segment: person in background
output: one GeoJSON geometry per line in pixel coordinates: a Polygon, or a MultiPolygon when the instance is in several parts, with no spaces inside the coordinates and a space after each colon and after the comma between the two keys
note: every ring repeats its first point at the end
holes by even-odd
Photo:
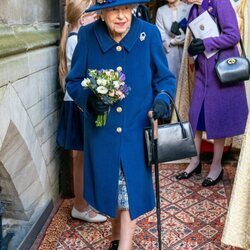
{"type": "MultiPolygon", "coordinates": [[[[221,239],[222,243],[241,249],[250,249],[250,153],[250,115],[248,115],[248,118],[241,148],[238,163],[236,168],[236,172],[234,182],[227,213],[226,218],[225,225],[223,230],[223,234],[221,239]]],[[[246,52],[249,51],[248,46],[250,45],[249,41],[248,24],[249,20],[248,15],[250,8],[248,0],[242,0],[235,2],[232,0],[232,3],[235,8],[238,19],[240,29],[245,47],[246,52]]],[[[245,83],[249,85],[249,81],[245,83]]]]}
{"type": "Polygon", "coordinates": [[[202,137],[202,132],[205,131],[208,139],[214,139],[214,151],[213,158],[208,175],[201,185],[206,187],[215,185],[223,176],[223,171],[221,161],[223,153],[225,138],[230,137],[244,133],[248,113],[248,109],[244,82],[240,82],[232,86],[225,87],[221,87],[220,83],[215,71],[215,65],[217,61],[233,56],[238,56],[239,52],[236,46],[240,39],[240,35],[235,12],[229,0],[218,1],[210,0],[187,0],[186,2],[190,4],[194,4],[190,11],[189,22],[193,20],[206,10],[215,21],[216,19],[220,30],[220,35],[216,37],[209,37],[204,39],[194,38],[188,48],[189,55],[194,57],[196,70],[195,77],[195,82],[189,114],[190,122],[195,135],[195,141],[198,157],[193,157],[184,172],[179,173],[176,177],[179,180],[189,178],[193,173],[197,174],[201,172],[201,165],[199,156],[202,137]],[[206,58],[204,51],[210,52],[216,50],[221,51],[209,58],[206,58]]]}
{"type": "Polygon", "coordinates": [[[149,11],[148,7],[143,4],[140,4],[138,5],[134,8],[132,13],[138,18],[139,18],[145,21],[150,22],[150,18],[149,11]]]}
{"type": "MultiPolygon", "coordinates": [[[[103,222],[108,219],[104,216],[95,212],[86,202],[83,197],[83,119],[83,112],[75,104],[72,99],[66,91],[62,108],[62,111],[58,129],[57,140],[58,145],[62,147],[66,150],[73,150],[73,172],[74,194],[75,195],[74,204],[71,213],[71,217],[90,222],[103,222]]],[[[86,25],[97,20],[97,14],[95,13],[88,14],[84,12],[93,3],[89,0],[69,0],[65,7],[66,22],[62,32],[59,50],[59,73],[60,83],[64,91],[65,89],[65,79],[69,69],[70,69],[72,56],[77,42],[77,36],[79,28],[83,25],[86,25]]]]}
{"type": "MultiPolygon", "coordinates": [[[[136,225],[136,218],[153,209],[155,205],[155,200],[152,179],[152,169],[147,166],[145,158],[144,127],[149,126],[148,111],[152,109],[154,119],[170,115],[170,100],[166,93],[174,97],[175,93],[175,76],[170,72],[158,29],[153,25],[139,19],[132,15],[133,5],[143,3],[148,0],[127,0],[105,1],[100,0],[87,11],[100,11],[101,19],[90,25],[83,27],[79,30],[79,40],[72,61],[72,66],[66,81],[66,89],[76,104],[84,110],[85,141],[84,184],[85,197],[89,204],[102,213],[112,218],[112,237],[109,249],[129,250],[132,246],[132,241],[136,225]],[[105,69],[108,73],[111,69],[115,71],[119,68],[125,76],[125,83],[132,89],[126,98],[111,105],[107,105],[99,99],[88,89],[83,87],[90,69],[95,70],[105,69]],[[96,117],[105,113],[108,112],[106,125],[99,127],[95,126],[96,117]]],[[[105,90],[105,81],[101,81],[102,89],[105,90]]]]}
{"type": "Polygon", "coordinates": [[[188,16],[191,6],[179,0],[168,0],[165,5],[161,6],[157,11],[156,18],[156,25],[159,29],[161,34],[163,44],[168,61],[170,70],[174,73],[175,77],[178,78],[182,59],[184,40],[185,42],[185,36],[187,25],[187,20],[188,16]]]}
{"type": "Polygon", "coordinates": [[[242,146],[238,163],[231,196],[222,237],[222,242],[225,244],[237,247],[241,249],[250,249],[250,153],[250,116],[249,116],[243,140],[242,146]]]}

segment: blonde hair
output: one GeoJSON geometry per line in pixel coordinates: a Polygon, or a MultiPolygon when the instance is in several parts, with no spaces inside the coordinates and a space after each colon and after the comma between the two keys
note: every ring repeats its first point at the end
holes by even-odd
{"type": "Polygon", "coordinates": [[[241,35],[241,36],[244,40],[244,35],[245,29],[244,24],[245,13],[247,2],[246,0],[241,0],[241,2],[236,8],[236,14],[238,18],[239,27],[241,35]]]}
{"type": "Polygon", "coordinates": [[[65,9],[65,24],[62,31],[60,43],[59,48],[59,76],[60,84],[63,89],[65,88],[65,79],[68,73],[67,63],[66,46],[69,32],[73,29],[71,28],[75,26],[78,24],[79,20],[86,10],[92,4],[92,0],[69,0],[66,2],[65,9]]]}

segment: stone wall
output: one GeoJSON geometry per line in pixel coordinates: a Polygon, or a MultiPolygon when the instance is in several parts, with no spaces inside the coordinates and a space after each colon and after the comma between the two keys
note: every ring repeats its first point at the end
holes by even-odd
{"type": "Polygon", "coordinates": [[[1,0],[0,17],[0,183],[1,189],[0,200],[7,204],[3,217],[4,233],[8,230],[14,231],[15,235],[9,245],[9,249],[17,249],[22,242],[37,222],[50,203],[57,200],[59,193],[59,168],[61,160],[61,152],[58,148],[55,140],[62,95],[58,82],[57,69],[59,30],[58,18],[59,14],[58,1],[41,0],[37,1],[23,0],[1,0]]]}
{"type": "Polygon", "coordinates": [[[30,24],[36,22],[45,22],[49,23],[58,22],[59,18],[59,0],[35,0],[37,1],[31,0],[1,0],[0,17],[0,23],[9,24],[30,24]]]}

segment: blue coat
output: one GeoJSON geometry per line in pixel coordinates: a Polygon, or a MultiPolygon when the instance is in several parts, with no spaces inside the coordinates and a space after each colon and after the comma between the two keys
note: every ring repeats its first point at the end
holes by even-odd
{"type": "MultiPolygon", "coordinates": [[[[195,134],[200,111],[204,101],[204,105],[205,120],[207,139],[214,139],[230,137],[244,133],[246,121],[248,113],[248,107],[244,82],[239,82],[237,85],[229,87],[220,87],[219,80],[216,74],[215,65],[218,60],[222,60],[234,56],[240,55],[236,46],[240,39],[240,35],[236,16],[233,8],[229,0],[204,0],[200,8],[200,14],[207,10],[210,12],[211,16],[216,19],[220,30],[220,35],[217,37],[210,37],[203,40],[206,51],[220,50],[220,52],[208,59],[206,58],[204,54],[198,55],[196,62],[196,74],[195,83],[190,110],[190,121],[195,134]]],[[[189,21],[191,21],[199,15],[197,4],[191,8],[189,21]]]]}
{"type": "Polygon", "coordinates": [[[153,25],[133,17],[130,30],[120,43],[115,42],[108,34],[106,24],[100,20],[92,24],[81,28],[79,32],[78,43],[73,56],[72,67],[66,81],[67,90],[77,105],[84,109],[85,118],[84,123],[84,148],[85,152],[84,165],[84,198],[97,210],[112,217],[116,217],[118,201],[118,185],[119,169],[121,165],[126,179],[131,218],[133,219],[153,209],[155,204],[152,182],[151,168],[146,165],[145,158],[144,137],[143,128],[150,125],[147,115],[155,98],[161,99],[169,103],[168,96],[158,93],[163,90],[174,96],[175,92],[175,78],[169,70],[158,29],[153,25]],[[81,81],[86,77],[88,69],[115,69],[120,65],[126,76],[126,84],[132,88],[129,95],[123,100],[113,105],[108,115],[107,124],[103,127],[95,127],[95,116],[88,112],[85,103],[90,92],[81,86],[81,81]]]}

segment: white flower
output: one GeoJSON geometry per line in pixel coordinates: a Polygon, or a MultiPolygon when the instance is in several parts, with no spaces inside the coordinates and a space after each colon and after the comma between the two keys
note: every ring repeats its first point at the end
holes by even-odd
{"type": "Polygon", "coordinates": [[[101,86],[102,84],[102,86],[106,86],[107,84],[107,80],[103,79],[102,80],[101,86]]]}
{"type": "Polygon", "coordinates": [[[121,72],[122,71],[122,67],[120,66],[118,66],[117,69],[118,72],[121,72]]]}
{"type": "Polygon", "coordinates": [[[96,87],[98,88],[96,89],[98,93],[102,94],[106,94],[108,91],[108,89],[107,88],[103,86],[98,86],[100,87],[96,87]]]}
{"type": "Polygon", "coordinates": [[[98,78],[96,82],[97,82],[97,85],[102,85],[102,81],[104,81],[102,79],[98,78]]]}
{"type": "Polygon", "coordinates": [[[84,78],[84,79],[81,83],[81,84],[83,87],[87,87],[90,82],[90,79],[88,78],[84,78]]]}
{"type": "Polygon", "coordinates": [[[115,89],[118,89],[120,85],[118,81],[113,81],[113,85],[115,89]]]}

